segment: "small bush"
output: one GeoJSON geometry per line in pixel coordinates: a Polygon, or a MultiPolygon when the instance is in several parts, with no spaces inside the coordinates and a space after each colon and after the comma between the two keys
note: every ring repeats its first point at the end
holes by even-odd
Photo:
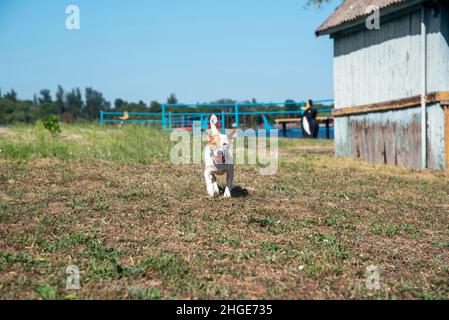
{"type": "Polygon", "coordinates": [[[43,119],[43,124],[44,128],[48,130],[53,135],[57,135],[61,133],[61,130],[58,117],[54,115],[51,115],[43,119]]]}

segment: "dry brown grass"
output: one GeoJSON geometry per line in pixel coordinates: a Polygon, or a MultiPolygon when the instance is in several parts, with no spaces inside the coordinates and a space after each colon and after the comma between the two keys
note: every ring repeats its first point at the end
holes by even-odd
{"type": "Polygon", "coordinates": [[[235,175],[236,190],[232,199],[208,198],[204,186],[201,166],[176,166],[160,159],[149,164],[125,163],[104,160],[66,161],[51,159],[37,159],[28,161],[0,160],[0,297],[4,299],[57,298],[137,299],[144,298],[280,298],[284,299],[423,298],[448,298],[449,292],[449,183],[449,177],[445,174],[374,165],[318,153],[305,153],[300,142],[289,142],[283,148],[279,172],[272,176],[261,176],[255,166],[239,166],[235,175]],[[65,268],[70,264],[78,265],[81,271],[81,290],[65,291],[65,268]],[[373,264],[380,267],[382,290],[372,291],[365,289],[366,267],[373,264]]]}

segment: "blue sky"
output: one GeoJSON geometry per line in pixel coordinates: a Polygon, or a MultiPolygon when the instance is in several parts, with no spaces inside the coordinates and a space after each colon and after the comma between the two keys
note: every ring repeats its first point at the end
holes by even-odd
{"type": "Polygon", "coordinates": [[[327,37],[316,38],[313,31],[335,9],[335,4],[322,9],[304,9],[304,0],[229,0],[225,1],[211,0],[71,0],[0,0],[0,86],[3,93],[14,87],[20,98],[30,98],[42,88],[49,88],[54,95],[58,83],[66,89],[91,86],[100,91],[111,101],[119,97],[131,101],[142,100],[148,104],[151,100],[163,101],[173,91],[181,102],[204,102],[226,97],[241,100],[255,98],[259,101],[282,101],[288,98],[299,100],[310,98],[332,98],[332,41],[327,37]],[[65,8],[72,3],[80,7],[81,30],[67,30],[65,8]]]}

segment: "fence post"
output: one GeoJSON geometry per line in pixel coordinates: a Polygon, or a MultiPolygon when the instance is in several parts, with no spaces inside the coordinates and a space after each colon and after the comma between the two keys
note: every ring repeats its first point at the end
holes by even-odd
{"type": "Polygon", "coordinates": [[[172,126],[172,113],[170,110],[168,114],[168,119],[169,127],[171,130],[172,126]]]}
{"type": "Polygon", "coordinates": [[[102,111],[100,111],[100,125],[103,126],[104,124],[104,112],[102,111]]]}
{"type": "Polygon", "coordinates": [[[223,110],[221,112],[221,122],[222,134],[225,134],[225,114],[223,110]]]}
{"type": "Polygon", "coordinates": [[[166,127],[165,110],[166,112],[165,108],[166,110],[166,105],[164,104],[162,104],[162,114],[161,112],[162,120],[162,128],[165,129],[166,127]]]}
{"type": "Polygon", "coordinates": [[[238,103],[235,103],[234,112],[235,110],[235,125],[237,129],[239,126],[239,108],[238,103]]]}

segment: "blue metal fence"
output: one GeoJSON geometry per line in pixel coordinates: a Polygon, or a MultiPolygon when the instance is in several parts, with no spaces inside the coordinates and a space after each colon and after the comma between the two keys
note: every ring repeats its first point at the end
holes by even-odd
{"type": "MultiPolygon", "coordinates": [[[[201,129],[206,129],[209,124],[209,119],[212,114],[216,114],[220,119],[222,131],[224,132],[226,117],[234,118],[234,127],[240,127],[240,118],[243,116],[261,116],[266,129],[268,129],[269,122],[265,116],[285,116],[302,118],[303,114],[301,107],[305,106],[305,101],[296,102],[292,101],[290,102],[249,103],[219,104],[162,104],[161,112],[109,112],[100,111],[100,124],[103,125],[109,123],[123,123],[154,124],[159,125],[163,129],[171,129],[175,127],[189,127],[193,121],[200,121],[201,125],[201,129]],[[299,106],[298,110],[264,111],[242,111],[246,107],[273,107],[288,106],[290,105],[299,106]],[[171,108],[193,108],[191,107],[213,108],[217,109],[221,107],[221,111],[205,112],[189,110],[188,112],[171,112],[171,108]],[[133,119],[133,117],[146,117],[146,119],[133,119]],[[225,109],[233,109],[225,111],[225,109]]],[[[333,105],[333,99],[325,99],[323,100],[313,100],[314,105],[333,105]]],[[[327,108],[318,108],[319,114],[330,113],[333,107],[327,108]]]]}

